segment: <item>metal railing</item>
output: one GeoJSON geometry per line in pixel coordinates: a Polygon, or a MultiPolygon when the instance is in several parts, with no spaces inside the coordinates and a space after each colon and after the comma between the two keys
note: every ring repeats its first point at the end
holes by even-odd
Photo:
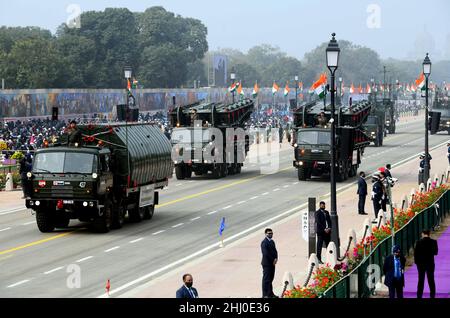
{"type": "MultiPolygon", "coordinates": [[[[385,257],[390,254],[392,247],[392,237],[389,236],[378,244],[351,272],[333,285],[321,295],[322,298],[367,298],[371,296],[375,290],[376,282],[376,277],[381,279],[382,273],[379,275],[374,275],[375,267],[370,265],[375,265],[382,270],[385,257]]],[[[447,190],[434,204],[415,215],[411,220],[395,233],[395,244],[400,246],[406,255],[410,256],[416,242],[420,238],[421,232],[425,229],[433,229],[439,225],[440,221],[450,214],[450,190],[447,190]],[[438,208],[435,206],[437,202],[438,208]]]]}
{"type": "Polygon", "coordinates": [[[0,174],[4,174],[18,172],[19,170],[19,165],[9,165],[1,166],[0,164],[0,174]]]}

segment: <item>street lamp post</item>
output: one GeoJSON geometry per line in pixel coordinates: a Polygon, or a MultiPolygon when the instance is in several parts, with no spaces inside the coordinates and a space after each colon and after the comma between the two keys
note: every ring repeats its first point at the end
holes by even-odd
{"type": "Polygon", "coordinates": [[[342,77],[339,77],[339,93],[338,97],[339,101],[339,103],[342,107],[342,84],[343,80],[342,77]]]}
{"type": "Polygon", "coordinates": [[[374,78],[371,78],[371,97],[373,100],[374,103],[376,99],[376,93],[374,81],[375,81],[374,78]]]}
{"type": "MultiPolygon", "coordinates": [[[[236,77],[236,75],[234,67],[233,67],[230,75],[231,83],[231,85],[233,85],[235,81],[236,77]]],[[[233,90],[232,93],[232,101],[234,105],[235,102],[235,90],[233,90]]]]}
{"type": "Polygon", "coordinates": [[[335,38],[336,33],[332,33],[332,38],[330,41],[326,50],[326,56],[327,66],[331,74],[331,121],[331,167],[330,171],[331,191],[331,221],[332,225],[331,240],[335,244],[337,252],[337,257],[340,257],[339,223],[338,222],[336,195],[336,187],[335,170],[336,166],[335,161],[336,152],[335,109],[335,95],[336,91],[335,86],[335,73],[338,67],[340,49],[335,38]]]}
{"type": "Polygon", "coordinates": [[[299,78],[296,74],[295,79],[296,84],[295,91],[295,107],[297,110],[298,104],[298,82],[299,78]]]}
{"type": "Polygon", "coordinates": [[[131,79],[132,75],[132,69],[129,65],[124,67],[124,73],[126,81],[127,79],[127,83],[126,108],[126,113],[125,115],[126,123],[125,127],[126,133],[127,161],[128,173],[127,184],[129,188],[130,185],[130,180],[131,182],[130,175],[131,173],[130,156],[128,149],[128,127],[129,113],[130,99],[128,87],[128,83],[131,79]]]}
{"type": "Polygon", "coordinates": [[[431,66],[432,64],[427,53],[425,58],[423,62],[423,72],[425,76],[425,132],[425,153],[424,176],[424,183],[427,184],[429,178],[430,172],[429,155],[428,132],[428,98],[429,90],[428,85],[429,77],[431,73],[431,66]]]}

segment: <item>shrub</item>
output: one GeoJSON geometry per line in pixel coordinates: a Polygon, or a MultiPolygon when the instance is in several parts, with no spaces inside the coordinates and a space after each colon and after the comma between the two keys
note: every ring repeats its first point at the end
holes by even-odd
{"type": "Polygon", "coordinates": [[[11,157],[11,159],[16,159],[14,160],[19,161],[25,157],[23,153],[20,151],[16,151],[11,157]]]}

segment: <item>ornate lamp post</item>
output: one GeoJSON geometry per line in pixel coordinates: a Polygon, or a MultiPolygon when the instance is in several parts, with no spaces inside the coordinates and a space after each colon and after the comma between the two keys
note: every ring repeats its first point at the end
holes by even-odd
{"type": "Polygon", "coordinates": [[[339,257],[340,251],[339,228],[336,198],[336,183],[335,174],[336,162],[335,164],[336,151],[335,108],[335,95],[336,91],[335,86],[335,73],[338,67],[340,49],[335,38],[336,33],[332,33],[332,38],[330,41],[326,50],[326,56],[327,66],[331,74],[331,86],[330,90],[331,94],[331,161],[330,177],[331,185],[331,213],[330,213],[332,225],[331,240],[335,243],[337,251],[337,257],[339,257]]]}
{"type": "Polygon", "coordinates": [[[423,72],[425,76],[426,80],[425,81],[425,153],[424,176],[424,182],[426,185],[430,174],[429,155],[428,132],[428,113],[429,109],[428,108],[429,90],[428,85],[429,77],[431,73],[431,66],[432,64],[427,53],[425,58],[423,62],[423,72]]]}

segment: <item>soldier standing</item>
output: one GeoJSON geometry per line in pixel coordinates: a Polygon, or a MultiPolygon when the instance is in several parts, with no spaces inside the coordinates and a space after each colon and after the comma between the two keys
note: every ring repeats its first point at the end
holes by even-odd
{"type": "Polygon", "coordinates": [[[67,131],[68,137],[68,142],[69,146],[74,146],[75,144],[80,142],[81,138],[81,132],[78,128],[77,126],[77,122],[74,120],[73,119],[70,123],[70,125],[67,131]]]}
{"type": "Polygon", "coordinates": [[[383,186],[381,182],[380,183],[380,178],[378,174],[375,174],[372,179],[373,184],[372,191],[372,198],[374,210],[375,218],[375,223],[377,219],[380,208],[381,210],[381,205],[383,194],[383,186]]]}

